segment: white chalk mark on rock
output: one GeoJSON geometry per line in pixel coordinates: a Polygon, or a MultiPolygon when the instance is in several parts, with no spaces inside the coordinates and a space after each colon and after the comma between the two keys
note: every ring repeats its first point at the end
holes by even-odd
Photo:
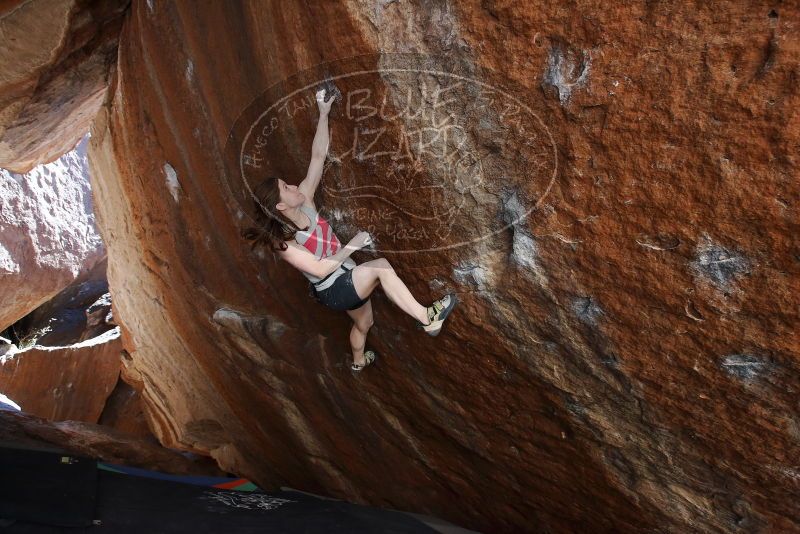
{"type": "Polygon", "coordinates": [[[558,92],[560,102],[562,106],[568,102],[574,89],[583,85],[588,78],[591,62],[590,54],[586,51],[581,51],[579,58],[577,53],[570,49],[565,50],[563,44],[556,43],[551,47],[546,71],[542,83],[555,87],[558,92]]]}
{"type": "Polygon", "coordinates": [[[591,296],[587,296],[585,297],[580,297],[573,300],[572,307],[573,311],[580,321],[589,325],[596,325],[598,319],[604,312],[591,296]]]}
{"type": "Polygon", "coordinates": [[[185,74],[187,81],[191,82],[193,80],[194,70],[193,62],[189,59],[187,62],[185,74]]]}
{"type": "Polygon", "coordinates": [[[722,368],[731,375],[740,379],[749,380],[753,379],[760,375],[767,367],[767,363],[755,356],[750,354],[733,354],[725,357],[721,364],[722,368]]]}
{"type": "Polygon", "coordinates": [[[454,278],[460,283],[474,286],[480,290],[486,290],[490,275],[489,271],[484,267],[480,265],[462,263],[453,269],[454,278]]]}
{"type": "Polygon", "coordinates": [[[177,174],[175,170],[169,163],[165,163],[163,168],[166,178],[166,183],[175,201],[178,202],[178,196],[181,189],[177,174]]]}
{"type": "Polygon", "coordinates": [[[695,260],[691,265],[696,275],[709,281],[718,288],[723,289],[730,285],[736,278],[749,273],[749,261],[742,255],[718,244],[705,237],[704,242],[698,244],[696,249],[695,260]]]}
{"type": "Polygon", "coordinates": [[[503,198],[503,217],[506,224],[510,225],[513,233],[512,242],[512,259],[517,263],[533,270],[537,268],[536,258],[538,254],[537,245],[526,225],[521,222],[525,219],[527,212],[515,191],[503,198]]]}

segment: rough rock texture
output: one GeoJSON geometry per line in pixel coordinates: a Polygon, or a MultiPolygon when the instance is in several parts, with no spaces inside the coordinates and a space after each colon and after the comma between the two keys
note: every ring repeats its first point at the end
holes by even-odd
{"type": "Polygon", "coordinates": [[[0,166],[23,174],[39,164],[52,161],[73,148],[86,131],[104,97],[116,56],[118,35],[129,0],[6,0],[0,4],[0,34],[2,41],[0,48],[0,166]]]}
{"type": "Polygon", "coordinates": [[[107,260],[103,258],[89,271],[78,277],[72,284],[50,300],[12,325],[13,333],[20,341],[21,345],[59,346],[68,345],[91,339],[117,326],[113,323],[112,305],[106,275],[107,260]]]}
{"type": "Polygon", "coordinates": [[[86,159],[87,135],[74,149],[53,163],[42,165],[23,175],[0,169],[0,298],[3,304],[0,314],[0,332],[52,298],[81,276],[89,272],[105,255],[106,251],[96,227],[86,159]]]}
{"type": "Polygon", "coordinates": [[[72,421],[52,422],[27,414],[8,411],[0,411],[0,444],[30,448],[52,447],[78,455],[96,458],[103,461],[182,475],[198,475],[223,476],[224,472],[209,463],[207,458],[191,458],[177,451],[167,449],[148,440],[131,436],[105,426],[72,421]]]}
{"type": "Polygon", "coordinates": [[[97,423],[109,397],[116,385],[120,374],[122,346],[118,327],[90,340],[64,347],[48,347],[38,346],[22,351],[10,351],[0,358],[0,391],[16,402],[24,412],[53,421],[73,420],[91,423],[97,423]]]}
{"type": "MultiPolygon", "coordinates": [[[[797,447],[800,439],[798,307],[800,256],[798,239],[798,71],[800,14],[793,4],[644,2],[478,2],[281,2],[134,2],[122,31],[115,89],[93,125],[90,154],[100,227],[109,248],[108,279],[126,351],[126,374],[139,385],[154,431],[165,445],[210,453],[224,469],[253,479],[265,487],[281,484],[382,506],[425,512],[486,532],[800,531],[797,447]],[[378,290],[373,299],[376,320],[367,342],[382,354],[379,363],[354,378],[347,369],[349,319],[312,303],[300,273],[252,253],[237,236],[247,221],[246,185],[225,148],[245,113],[271,86],[299,72],[311,72],[277,88],[288,93],[305,81],[340,75],[340,68],[380,69],[395,51],[438,55],[449,69],[508,91],[479,109],[476,89],[439,108],[463,121],[447,158],[412,147],[410,164],[401,169],[396,159],[347,154],[355,135],[375,135],[375,116],[363,127],[343,100],[331,115],[331,156],[320,197],[343,240],[370,224],[395,269],[423,302],[454,288],[463,301],[439,338],[427,338],[378,290]],[[450,224],[420,241],[435,240],[435,250],[414,254],[397,253],[415,244],[407,226],[401,237],[373,210],[392,205],[373,198],[339,218],[335,209],[355,207],[341,185],[384,187],[408,221],[422,213],[449,214],[457,191],[464,203],[450,224]],[[440,185],[450,163],[455,181],[424,195],[398,189],[398,172],[415,187],[440,185]],[[488,236],[469,245],[441,248],[451,237],[488,236]],[[316,64],[361,55],[359,59],[307,71],[316,64]]],[[[294,101],[251,162],[297,183],[308,162],[316,111],[302,102],[313,87],[294,101]]],[[[448,75],[386,75],[334,81],[345,96],[364,82],[396,112],[407,93],[419,97],[421,81],[446,84],[448,75]]],[[[377,147],[398,146],[416,118],[389,126],[377,147]]]]}
{"type": "Polygon", "coordinates": [[[101,425],[112,427],[126,434],[148,439],[157,442],[148,425],[142,404],[141,396],[137,390],[120,379],[108,398],[105,406],[98,422],[101,425]]]}

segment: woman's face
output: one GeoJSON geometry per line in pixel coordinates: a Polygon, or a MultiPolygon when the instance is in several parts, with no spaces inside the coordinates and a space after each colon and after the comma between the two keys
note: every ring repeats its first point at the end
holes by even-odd
{"type": "Polygon", "coordinates": [[[278,206],[275,206],[279,209],[285,209],[288,207],[293,208],[302,205],[305,199],[304,194],[299,191],[297,185],[290,185],[281,179],[278,179],[278,184],[280,195],[280,202],[278,206]],[[285,207],[280,205],[281,202],[285,207]]]}

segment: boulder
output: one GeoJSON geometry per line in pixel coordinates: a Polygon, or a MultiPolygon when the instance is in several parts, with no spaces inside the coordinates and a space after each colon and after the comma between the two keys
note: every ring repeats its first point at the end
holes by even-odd
{"type": "Polygon", "coordinates": [[[53,161],[72,149],[84,134],[103,100],[116,59],[118,36],[130,0],[11,0],[0,3],[0,33],[3,37],[3,45],[0,49],[0,167],[25,174],[37,165],[53,161]]]}
{"type": "Polygon", "coordinates": [[[19,405],[23,412],[54,421],[70,420],[97,423],[106,405],[107,400],[117,384],[120,373],[122,346],[118,327],[95,338],[69,346],[55,347],[35,346],[26,350],[10,351],[0,358],[0,391],[19,405]]]}
{"type": "Polygon", "coordinates": [[[203,458],[189,457],[178,451],[167,449],[146,439],[135,437],[105,426],[73,421],[53,422],[28,414],[0,409],[0,442],[8,446],[36,449],[55,449],[86,457],[96,458],[101,461],[153,470],[176,475],[226,476],[223,472],[203,458]]]}
{"type": "Polygon", "coordinates": [[[13,325],[13,332],[23,345],[35,344],[41,346],[64,346],[94,338],[115,327],[113,319],[111,298],[106,277],[106,259],[104,258],[91,269],[77,278],[73,283],[13,325]]]}
{"type": "Polygon", "coordinates": [[[716,4],[572,2],[516,3],[484,2],[253,2],[134,2],[121,34],[115,84],[92,127],[91,166],[100,224],[108,243],[108,278],[126,353],[126,374],[139,382],[147,416],[162,444],[211,454],[222,467],[270,488],[281,484],[355,501],[431,513],[471,528],[491,532],[787,531],[800,529],[796,441],[800,440],[797,295],[800,291],[797,233],[798,60],[798,10],[761,1],[716,4]],[[423,304],[454,290],[462,299],[439,338],[428,338],[378,289],[372,299],[376,321],[366,342],[381,354],[377,363],[354,377],[348,363],[350,319],[311,301],[303,275],[267,253],[253,254],[239,233],[252,222],[250,188],[269,172],[296,184],[305,176],[316,119],[314,90],[327,82],[342,94],[330,117],[331,143],[317,202],[344,242],[360,228],[375,234],[377,254],[357,253],[359,263],[383,255],[423,304]]]}
{"type": "Polygon", "coordinates": [[[88,277],[94,266],[104,259],[106,251],[96,226],[86,158],[87,135],[75,149],[52,163],[41,165],[26,174],[20,174],[0,169],[0,292],[4,304],[0,314],[0,332],[54,297],[81,277],[88,277]]]}
{"type": "Polygon", "coordinates": [[[137,390],[120,379],[109,396],[99,420],[98,424],[114,428],[119,431],[158,443],[149,428],[145,415],[141,397],[137,390]]]}

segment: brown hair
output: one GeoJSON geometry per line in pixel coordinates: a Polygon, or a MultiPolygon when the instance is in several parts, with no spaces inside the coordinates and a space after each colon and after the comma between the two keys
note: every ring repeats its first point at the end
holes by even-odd
{"type": "Polygon", "coordinates": [[[278,178],[274,176],[268,176],[252,190],[253,194],[254,218],[257,226],[244,229],[241,233],[242,237],[251,242],[251,251],[258,246],[267,246],[273,251],[282,251],[288,248],[286,241],[292,239],[299,228],[276,208],[276,204],[281,201],[278,178]]]}

